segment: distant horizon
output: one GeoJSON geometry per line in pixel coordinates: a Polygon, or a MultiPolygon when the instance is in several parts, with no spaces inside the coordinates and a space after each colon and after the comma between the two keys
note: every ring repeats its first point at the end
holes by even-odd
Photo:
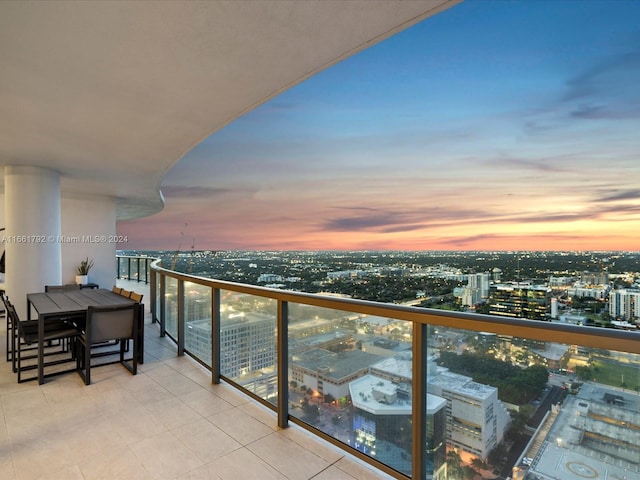
{"type": "Polygon", "coordinates": [[[348,249],[319,249],[297,250],[269,249],[205,249],[173,249],[169,248],[161,249],[146,249],[118,248],[115,252],[124,251],[154,251],[186,253],[195,252],[295,252],[340,252],[338,253],[353,252],[367,253],[374,252],[402,252],[425,253],[497,253],[511,254],[526,253],[567,253],[584,254],[588,253],[611,254],[616,254],[620,253],[627,254],[640,254],[640,250],[478,250],[474,249],[468,250],[423,250],[387,249],[372,249],[368,250],[348,249]]]}
{"type": "Polygon", "coordinates": [[[582,2],[463,2],[343,61],[288,90],[216,132],[186,154],[164,178],[161,188],[167,204],[162,212],[147,218],[117,222],[117,232],[129,240],[118,248],[156,250],[184,250],[307,251],[638,251],[640,224],[640,6],[640,1],[600,1],[582,2]]]}

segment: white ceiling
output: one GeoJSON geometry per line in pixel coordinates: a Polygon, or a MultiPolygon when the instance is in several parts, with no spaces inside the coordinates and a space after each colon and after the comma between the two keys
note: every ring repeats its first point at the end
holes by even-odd
{"type": "Polygon", "coordinates": [[[114,196],[118,198],[118,219],[135,218],[156,213],[164,206],[159,187],[166,172],[195,145],[242,114],[319,71],[427,17],[455,4],[460,0],[386,1],[333,0],[281,1],[4,1],[0,2],[0,165],[32,165],[50,168],[62,173],[62,192],[114,196]]]}

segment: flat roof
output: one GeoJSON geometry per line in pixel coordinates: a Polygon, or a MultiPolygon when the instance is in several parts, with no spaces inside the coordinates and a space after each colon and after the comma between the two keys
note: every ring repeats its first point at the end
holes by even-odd
{"type": "Polygon", "coordinates": [[[453,373],[449,371],[442,371],[439,374],[428,379],[428,384],[435,385],[447,390],[462,394],[468,397],[483,400],[488,398],[495,393],[497,389],[491,386],[482,384],[475,382],[469,377],[462,375],[453,373]]]}
{"type": "Polygon", "coordinates": [[[309,351],[294,355],[290,363],[312,371],[317,371],[325,366],[329,369],[323,376],[338,380],[342,379],[360,371],[368,368],[371,363],[379,359],[381,356],[357,350],[336,353],[321,349],[314,349],[309,351]]]}
{"type": "Polygon", "coordinates": [[[640,397],[637,393],[593,383],[584,383],[577,394],[567,397],[535,458],[529,470],[545,478],[559,478],[563,480],[606,479],[628,479],[640,477],[640,465],[637,458],[637,451],[640,444],[640,431],[637,427],[640,423],[640,397]],[[584,430],[604,439],[603,448],[597,450],[584,441],[584,430]],[[610,402],[615,398],[617,403],[610,402]]]}
{"type": "MultiPolygon", "coordinates": [[[[393,404],[389,404],[376,400],[373,394],[374,389],[380,392],[395,393],[397,389],[397,385],[389,381],[370,374],[353,381],[349,385],[350,392],[353,405],[360,409],[375,415],[412,415],[412,406],[411,397],[405,400],[398,397],[393,404]]],[[[446,400],[436,395],[427,394],[427,414],[433,414],[446,406],[446,400]]]]}
{"type": "MultiPolygon", "coordinates": [[[[429,375],[427,382],[432,385],[436,385],[444,389],[465,395],[472,398],[483,399],[489,398],[497,389],[491,386],[482,384],[475,382],[469,377],[464,375],[452,373],[446,368],[437,366],[433,375],[429,375]]],[[[410,381],[412,377],[412,363],[410,355],[404,355],[400,354],[392,357],[387,357],[380,361],[371,365],[372,369],[387,373],[395,377],[404,378],[410,381]]]]}

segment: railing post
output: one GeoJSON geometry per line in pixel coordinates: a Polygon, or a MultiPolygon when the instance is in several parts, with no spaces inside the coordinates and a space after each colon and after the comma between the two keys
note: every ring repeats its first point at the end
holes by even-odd
{"type": "Polygon", "coordinates": [[[278,300],[277,323],[277,365],[278,399],[277,403],[278,425],[281,428],[288,428],[288,422],[289,413],[288,388],[288,302],[280,300],[278,300]]]}
{"type": "Polygon", "coordinates": [[[220,350],[221,327],[220,306],[220,289],[212,287],[211,338],[211,362],[212,384],[220,384],[221,359],[220,350]]]}
{"type": "Polygon", "coordinates": [[[120,273],[120,263],[121,257],[117,256],[116,257],[116,278],[119,279],[121,278],[120,273]]]}
{"type": "Polygon", "coordinates": [[[185,297],[184,280],[178,280],[177,291],[178,298],[177,313],[177,334],[178,338],[177,353],[178,356],[184,356],[185,336],[185,297]]]}
{"type": "Polygon", "coordinates": [[[426,450],[425,446],[426,442],[426,384],[427,380],[426,376],[427,364],[426,358],[427,352],[425,346],[427,335],[427,325],[413,322],[412,369],[412,478],[417,479],[422,479],[426,478],[426,463],[425,458],[426,450]]]}
{"type": "Polygon", "coordinates": [[[131,280],[131,257],[127,257],[127,279],[130,280],[131,280]]]}
{"type": "Polygon", "coordinates": [[[160,337],[165,337],[166,333],[166,301],[165,297],[166,285],[166,277],[164,274],[160,274],[160,319],[159,317],[160,323],[160,337]]]}
{"type": "Polygon", "coordinates": [[[152,323],[157,323],[157,300],[158,300],[157,296],[158,294],[157,289],[156,272],[154,271],[149,272],[150,276],[150,305],[151,319],[152,323]]]}

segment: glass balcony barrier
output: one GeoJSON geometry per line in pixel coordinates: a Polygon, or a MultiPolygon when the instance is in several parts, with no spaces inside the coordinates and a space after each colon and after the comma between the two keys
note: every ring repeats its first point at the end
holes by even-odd
{"type": "Polygon", "coordinates": [[[157,262],[151,267],[152,316],[160,322],[162,330],[178,343],[178,355],[188,354],[211,370],[213,384],[222,379],[275,411],[274,422],[284,428],[291,421],[394,477],[434,479],[497,478],[637,478],[640,471],[640,333],[628,331],[435,310],[270,289],[197,277],[163,269],[157,262]]]}
{"type": "Polygon", "coordinates": [[[138,256],[130,256],[116,255],[116,270],[118,279],[136,281],[148,284],[150,280],[150,268],[151,264],[155,259],[150,257],[138,256]]]}

